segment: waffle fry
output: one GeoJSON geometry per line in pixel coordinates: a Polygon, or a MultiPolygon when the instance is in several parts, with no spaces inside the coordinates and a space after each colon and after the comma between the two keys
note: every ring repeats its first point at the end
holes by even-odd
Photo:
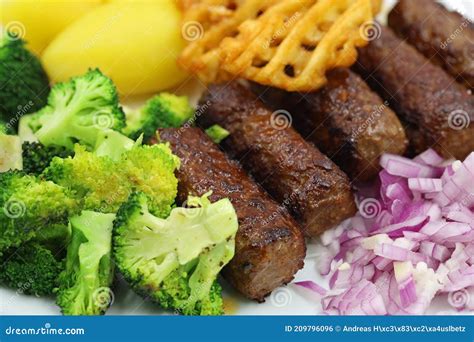
{"type": "Polygon", "coordinates": [[[181,6],[186,8],[184,17],[183,26],[199,23],[201,32],[201,38],[191,41],[178,60],[179,64],[185,69],[197,75],[203,82],[208,83],[229,79],[232,76],[220,68],[221,58],[221,50],[218,48],[222,40],[237,33],[237,27],[243,22],[249,18],[255,18],[268,7],[281,0],[264,0],[250,1],[242,0],[238,1],[224,0],[183,0],[181,6]]]}
{"type": "Polygon", "coordinates": [[[187,2],[187,7],[185,20],[198,22],[202,24],[203,33],[202,38],[190,44],[183,53],[179,61],[184,68],[198,75],[200,79],[207,83],[238,77],[242,77],[262,84],[269,85],[292,91],[308,91],[318,89],[326,83],[325,71],[338,67],[349,66],[354,63],[357,57],[356,48],[367,44],[367,40],[361,33],[362,25],[372,21],[374,14],[380,9],[380,0],[269,0],[265,1],[251,0],[232,1],[218,0],[182,0],[187,2]]]}

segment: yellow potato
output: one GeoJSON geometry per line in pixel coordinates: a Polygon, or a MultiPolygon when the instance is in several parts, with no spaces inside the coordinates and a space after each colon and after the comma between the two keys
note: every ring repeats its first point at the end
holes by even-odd
{"type": "Polygon", "coordinates": [[[102,0],[94,0],[80,1],[64,0],[60,1],[54,0],[0,0],[0,25],[7,28],[16,33],[28,41],[28,47],[33,51],[39,55],[54,37],[75,20],[91,10],[102,4],[102,0]]]}
{"type": "Polygon", "coordinates": [[[105,2],[112,3],[116,3],[120,2],[125,3],[136,3],[134,4],[141,3],[155,3],[153,4],[160,3],[168,3],[168,4],[172,3],[172,2],[165,0],[105,0],[105,2]]]}
{"type": "Polygon", "coordinates": [[[43,54],[43,63],[49,75],[53,81],[63,81],[73,76],[83,74],[89,68],[98,67],[116,83],[120,93],[125,95],[149,93],[159,91],[176,85],[185,79],[186,74],[177,67],[176,59],[186,44],[181,34],[180,13],[172,0],[164,0],[154,3],[140,3],[120,2],[106,4],[90,12],[63,31],[49,46],[43,54]]]}

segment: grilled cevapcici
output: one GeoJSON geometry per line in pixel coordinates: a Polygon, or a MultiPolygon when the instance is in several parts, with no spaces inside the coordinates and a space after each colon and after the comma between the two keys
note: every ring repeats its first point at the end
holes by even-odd
{"type": "Polygon", "coordinates": [[[450,12],[441,4],[432,0],[400,0],[390,13],[388,17],[388,24],[401,38],[405,39],[419,51],[432,61],[444,67],[450,74],[469,88],[474,89],[474,24],[457,12],[450,12]]]}
{"type": "Polygon", "coordinates": [[[474,98],[465,87],[458,83],[442,68],[433,64],[414,48],[399,38],[388,28],[380,26],[380,37],[372,41],[367,47],[360,49],[358,61],[354,67],[366,77],[366,81],[381,93],[399,116],[408,126],[407,134],[409,135],[412,153],[420,153],[431,146],[446,158],[464,159],[474,148],[474,98]]]}
{"type": "Polygon", "coordinates": [[[224,85],[212,85],[200,101],[202,115],[199,117],[198,124],[205,127],[215,124],[219,124],[230,132],[230,136],[223,141],[223,146],[234,158],[238,160],[275,199],[286,206],[301,225],[306,236],[317,236],[355,213],[355,205],[348,177],[328,158],[315,147],[303,139],[290,125],[290,118],[281,112],[271,112],[251,91],[237,83],[224,85]]]}
{"type": "Polygon", "coordinates": [[[328,83],[319,91],[308,93],[288,92],[278,89],[258,86],[254,88],[269,106],[273,106],[274,109],[283,108],[291,113],[294,125],[304,138],[313,143],[324,153],[334,161],[352,180],[365,181],[373,179],[380,171],[379,158],[383,153],[404,154],[407,146],[407,142],[404,130],[397,116],[379,96],[369,88],[367,84],[354,72],[346,68],[337,68],[327,74],[328,83]]]}
{"type": "Polygon", "coordinates": [[[303,267],[305,254],[305,241],[300,229],[284,207],[278,205],[257,184],[253,182],[237,163],[228,159],[223,153],[200,128],[180,128],[178,129],[160,129],[159,134],[161,141],[169,142],[174,153],[180,157],[181,165],[177,175],[179,181],[178,199],[181,203],[190,195],[200,196],[212,190],[211,201],[216,201],[222,198],[229,198],[235,208],[239,222],[239,229],[237,233],[235,256],[223,271],[224,277],[239,291],[248,298],[263,301],[264,297],[276,288],[291,281],[297,271],[303,267]]]}

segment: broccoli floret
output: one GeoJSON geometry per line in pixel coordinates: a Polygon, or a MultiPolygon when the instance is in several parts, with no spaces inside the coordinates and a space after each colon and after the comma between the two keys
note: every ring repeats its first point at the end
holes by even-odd
{"type": "Polygon", "coordinates": [[[49,165],[52,159],[55,157],[65,158],[72,155],[72,153],[64,147],[60,146],[50,145],[52,146],[45,146],[38,142],[24,142],[22,145],[23,169],[25,173],[38,175],[42,173],[49,165]]]}
{"type": "Polygon", "coordinates": [[[185,122],[191,118],[194,112],[186,96],[178,96],[168,93],[162,93],[150,99],[142,108],[137,111],[128,113],[126,122],[127,124],[123,132],[135,140],[143,133],[145,142],[155,135],[157,128],[179,127],[185,122]]]}
{"type": "MultiPolygon", "coordinates": [[[[17,247],[26,242],[33,239],[47,239],[53,236],[62,236],[67,231],[64,226],[68,224],[68,217],[80,211],[80,202],[72,198],[66,189],[49,181],[45,181],[19,171],[10,171],[0,174],[0,217],[0,256],[7,249],[11,247],[17,247]]],[[[64,235],[64,240],[68,239],[64,235]]]]}
{"type": "Polygon", "coordinates": [[[106,214],[89,211],[84,211],[79,215],[70,219],[72,230],[71,242],[68,247],[64,271],[59,275],[59,287],[57,291],[57,303],[64,315],[99,315],[104,313],[112,302],[113,294],[110,289],[113,279],[114,268],[111,259],[111,238],[114,214],[106,214]]]}
{"type": "Polygon", "coordinates": [[[131,149],[136,145],[141,145],[141,141],[135,141],[120,133],[112,130],[101,132],[98,138],[96,145],[94,149],[94,153],[99,156],[107,156],[114,160],[118,160],[124,152],[131,149]]]}
{"type": "Polygon", "coordinates": [[[174,203],[177,193],[178,181],[175,175],[175,171],[179,167],[180,161],[178,157],[172,154],[168,144],[156,144],[150,146],[148,145],[138,146],[123,153],[121,158],[118,162],[120,170],[124,172],[130,185],[129,188],[144,192],[150,199],[149,207],[151,212],[155,215],[163,218],[168,216],[174,203]]]}
{"type": "Polygon", "coordinates": [[[84,209],[89,210],[93,210],[105,213],[113,213],[117,211],[120,205],[127,197],[129,193],[129,183],[123,171],[117,168],[117,164],[111,159],[107,157],[100,157],[91,152],[86,151],[84,146],[76,145],[74,156],[66,158],[53,158],[50,164],[43,173],[44,178],[71,190],[78,199],[82,198],[84,202],[84,209]]]}
{"type": "Polygon", "coordinates": [[[71,151],[77,141],[91,149],[95,147],[99,133],[107,129],[119,130],[125,126],[125,116],[119,104],[117,91],[112,81],[96,69],[88,72],[82,76],[73,78],[68,82],[56,84],[52,89],[48,99],[47,106],[35,114],[30,123],[31,127],[41,143],[47,146],[54,145],[64,146],[71,151]]]}
{"type": "Polygon", "coordinates": [[[84,147],[76,145],[74,158],[54,158],[44,173],[45,178],[74,191],[78,198],[84,198],[85,209],[108,213],[115,213],[123,202],[126,201],[133,189],[141,190],[148,194],[152,200],[153,212],[160,216],[168,216],[177,193],[177,180],[174,173],[179,164],[178,158],[172,154],[168,146],[163,144],[159,144],[151,146],[137,146],[123,153],[119,160],[115,161],[106,156],[98,156],[94,153],[86,151],[84,147]]]}
{"type": "Polygon", "coordinates": [[[16,126],[19,116],[28,113],[35,112],[46,104],[46,100],[49,92],[49,83],[48,78],[38,58],[26,49],[24,41],[10,32],[6,32],[0,41],[0,118],[7,122],[11,122],[16,126]]]}
{"type": "Polygon", "coordinates": [[[124,277],[137,293],[153,299],[165,308],[172,308],[186,315],[218,315],[223,313],[223,305],[220,286],[216,280],[218,274],[234,255],[235,236],[238,226],[236,214],[232,205],[228,199],[223,199],[211,204],[207,194],[200,198],[190,197],[186,203],[194,208],[174,208],[167,219],[158,218],[149,212],[147,195],[141,193],[134,193],[118,212],[114,223],[113,240],[113,254],[116,265],[124,277]]]}
{"type": "Polygon", "coordinates": [[[7,252],[0,264],[0,282],[17,290],[25,294],[30,294],[38,296],[53,294],[53,289],[57,287],[57,280],[59,275],[63,268],[63,262],[57,259],[50,250],[37,243],[29,242],[16,249],[12,249],[7,252]]]}
{"type": "Polygon", "coordinates": [[[22,155],[21,143],[21,139],[17,136],[12,135],[0,134],[0,172],[5,172],[11,170],[21,170],[23,166],[22,155]]]}
{"type": "Polygon", "coordinates": [[[218,144],[223,140],[228,137],[230,133],[225,129],[219,125],[218,126],[217,124],[210,127],[205,130],[206,134],[217,144],[218,144]]]}

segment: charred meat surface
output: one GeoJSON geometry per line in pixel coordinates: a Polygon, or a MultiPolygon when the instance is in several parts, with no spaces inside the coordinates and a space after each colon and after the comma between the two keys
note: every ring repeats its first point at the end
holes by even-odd
{"type": "Polygon", "coordinates": [[[352,180],[365,181],[373,179],[380,172],[379,158],[383,153],[404,154],[407,146],[407,142],[404,130],[397,116],[388,106],[356,73],[346,68],[340,68],[327,73],[328,83],[319,91],[308,93],[290,93],[273,88],[254,87],[267,104],[273,106],[274,109],[283,108],[291,113],[294,125],[304,138],[313,143],[324,153],[334,161],[352,180]]]}
{"type": "Polygon", "coordinates": [[[301,225],[306,236],[316,236],[354,214],[355,206],[348,177],[327,157],[311,144],[303,139],[291,126],[291,118],[280,112],[272,112],[248,89],[236,83],[225,85],[212,85],[201,100],[201,114],[198,124],[204,128],[217,123],[230,132],[230,136],[224,140],[223,145],[233,158],[237,159],[275,199],[286,206],[301,225]]]}
{"type": "Polygon", "coordinates": [[[355,66],[356,70],[364,76],[369,84],[380,92],[403,121],[404,121],[422,137],[410,141],[411,147],[415,154],[432,147],[446,158],[464,159],[474,148],[474,98],[465,87],[458,83],[442,68],[433,64],[414,48],[399,38],[388,28],[381,26],[380,37],[374,40],[366,47],[359,50],[359,58],[355,66]]]}
{"type": "Polygon", "coordinates": [[[401,38],[405,39],[419,51],[433,62],[440,65],[459,81],[474,90],[474,24],[457,12],[450,12],[441,4],[433,0],[400,0],[390,13],[388,17],[388,24],[401,38]]]}
{"type": "Polygon", "coordinates": [[[182,203],[190,195],[200,196],[212,190],[211,201],[216,201],[223,198],[229,198],[235,209],[240,223],[236,238],[236,250],[234,258],[224,269],[224,276],[235,288],[248,298],[260,301],[274,289],[291,281],[297,271],[303,267],[305,254],[305,241],[300,229],[284,207],[280,206],[250,178],[236,162],[230,160],[206,134],[198,128],[186,128],[158,130],[161,141],[169,142],[173,151],[181,160],[181,165],[177,175],[179,182],[178,201],[182,203]]]}

